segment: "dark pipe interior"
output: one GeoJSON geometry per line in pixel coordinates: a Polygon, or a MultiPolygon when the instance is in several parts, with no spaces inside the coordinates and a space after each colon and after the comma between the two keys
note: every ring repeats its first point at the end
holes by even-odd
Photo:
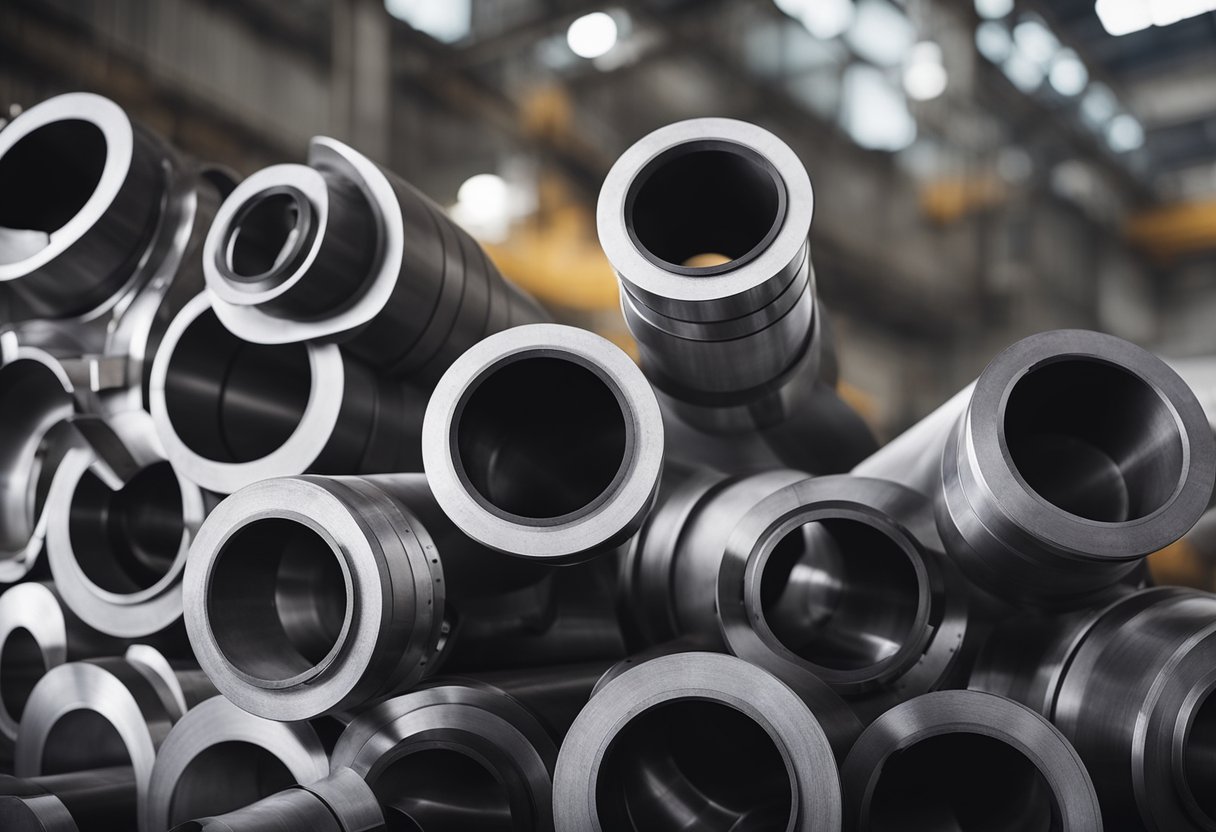
{"type": "Polygon", "coordinates": [[[739,146],[705,143],[698,145],[685,145],[658,158],[642,173],[627,206],[627,221],[640,246],[652,257],[669,265],[695,267],[712,265],[716,260],[739,261],[766,243],[779,228],[782,220],[782,190],[770,166],[761,158],[739,146]]]}
{"type": "Polygon", "coordinates": [[[513,819],[507,788],[488,768],[475,758],[454,749],[437,747],[411,753],[392,763],[377,780],[374,790],[385,808],[388,832],[528,832],[533,827],[527,819],[513,819]]]}
{"type": "Polygon", "coordinates": [[[287,256],[295,239],[299,234],[300,208],[296,197],[289,193],[274,192],[265,194],[255,195],[231,232],[227,254],[228,269],[236,278],[255,278],[270,272],[287,256]]]}
{"type": "Polygon", "coordinates": [[[1130,372],[1110,364],[1087,358],[1072,357],[1040,365],[1018,380],[1008,398],[1004,424],[1006,441],[1013,463],[1027,484],[1039,495],[1062,510],[1093,521],[1120,522],[1145,517],[1165,504],[1182,479],[1184,459],[1182,437],[1173,413],[1154,388],[1130,372]]]}
{"type": "Polygon", "coordinates": [[[786,830],[793,809],[791,777],[775,742],[760,725],[741,712],[726,705],[705,700],[681,699],[654,707],[633,718],[615,737],[601,764],[595,792],[600,826],[613,832],[687,829],[702,832],[733,832],[744,829],[786,830]]]}
{"type": "Polygon", "coordinates": [[[870,803],[870,832],[1057,832],[1061,829],[1058,810],[1045,779],[1029,758],[1011,746],[995,738],[969,733],[952,733],[930,737],[892,756],[884,765],[870,803]]]}
{"type": "Polygon", "coordinates": [[[219,649],[234,666],[258,679],[279,682],[311,669],[325,657],[338,641],[347,611],[346,586],[340,564],[327,542],[309,527],[291,520],[267,517],[244,526],[228,539],[216,559],[206,597],[213,635],[219,649]]]}
{"type": "Polygon", "coordinates": [[[581,365],[560,357],[527,357],[493,369],[468,398],[455,429],[456,450],[464,473],[477,495],[500,512],[530,519],[551,519],[586,509],[609,488],[625,462],[627,443],[626,419],[614,392],[600,376],[581,365]]]}
{"type": "Polygon", "coordinates": [[[918,575],[907,553],[898,541],[874,526],[851,519],[830,519],[801,525],[779,541],[764,566],[761,581],[761,597],[764,620],[785,647],[807,661],[826,668],[849,671],[870,667],[898,652],[911,637],[920,602],[918,575]]]}
{"type": "Polygon", "coordinates": [[[34,636],[25,627],[17,627],[10,631],[0,652],[0,701],[9,717],[15,722],[19,722],[32,689],[48,670],[43,654],[34,636]]]}
{"type": "Polygon", "coordinates": [[[1185,774],[1187,785],[1199,808],[1211,824],[1216,825],[1216,696],[1209,692],[1197,710],[1185,746],[1184,756],[1185,774]]]}
{"type": "Polygon", "coordinates": [[[189,325],[173,351],[165,384],[166,411],[177,435],[196,454],[215,461],[239,463],[261,459],[279,448],[295,431],[307,406],[312,380],[307,348],[302,344],[262,345],[245,342],[226,331],[212,310],[206,310],[189,325]]]}
{"type": "Polygon", "coordinates": [[[173,788],[170,800],[169,827],[191,819],[221,814],[241,808],[293,785],[295,781],[285,764],[267,749],[252,742],[230,741],[211,745],[187,764],[173,788]]]}
{"type": "Polygon", "coordinates": [[[134,593],[152,586],[166,574],[173,564],[181,545],[184,531],[182,496],[178,481],[170,463],[161,461],[143,468],[121,490],[113,491],[89,470],[85,472],[78,484],[69,512],[69,534],[76,560],[86,577],[103,590],[116,593],[134,593]]]}
{"type": "Polygon", "coordinates": [[[19,140],[0,157],[0,227],[33,230],[51,234],[67,224],[85,205],[96,189],[105,168],[107,145],[104,134],[96,125],[82,120],[72,119],[50,123],[34,130],[19,140]]]}
{"type": "Polygon", "coordinates": [[[129,753],[117,729],[111,722],[96,711],[78,708],[62,716],[54,723],[45,740],[41,769],[41,773],[47,775],[79,771],[86,769],[133,765],[129,753]]]}

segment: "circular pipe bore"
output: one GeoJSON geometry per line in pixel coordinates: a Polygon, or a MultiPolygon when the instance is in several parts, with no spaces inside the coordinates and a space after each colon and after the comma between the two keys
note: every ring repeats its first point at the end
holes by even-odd
{"type": "Polygon", "coordinates": [[[339,739],[332,756],[333,767],[348,766],[365,779],[384,807],[388,828],[402,832],[460,830],[472,832],[526,832],[552,830],[552,772],[557,751],[542,723],[514,699],[491,687],[441,684],[380,703],[355,719],[339,739]]]}
{"type": "Polygon", "coordinates": [[[292,479],[270,480],[247,487],[217,507],[198,532],[185,573],[183,598],[187,631],[199,663],[223,694],[251,713],[282,720],[306,719],[354,707],[421,679],[441,642],[445,591],[442,566],[431,536],[407,508],[370,484],[354,479],[292,479]]]}
{"type": "Polygon", "coordinates": [[[695,819],[695,828],[707,831],[749,829],[832,830],[840,829],[840,795],[835,762],[826,736],[808,706],[788,687],[758,667],[729,656],[706,653],[684,653],[653,658],[622,673],[600,689],[577,718],[560,752],[554,783],[554,803],[557,828],[574,832],[666,828],[695,819]]]}
{"type": "Polygon", "coordinates": [[[464,533],[484,545],[511,554],[559,563],[583,559],[620,543],[638,529],[654,498],[663,452],[662,421],[654,395],[642,375],[624,353],[600,337],[570,327],[538,324],[514,328],[487,338],[458,359],[440,381],[428,405],[423,432],[424,466],[438,503],[464,533]]]}
{"type": "Polygon", "coordinates": [[[1036,832],[1102,830],[1101,812],[1088,773],[1068,741],[1041,716],[1010,700],[974,691],[942,691],[923,695],[890,709],[863,732],[842,768],[847,823],[859,832],[948,832],[1036,832]]]}
{"type": "Polygon", "coordinates": [[[249,714],[223,697],[214,697],[194,707],[170,731],[159,751],[140,814],[140,829],[144,832],[159,832],[181,823],[238,809],[296,784],[310,784],[325,777],[329,770],[328,759],[319,737],[307,723],[278,723],[249,714]]]}

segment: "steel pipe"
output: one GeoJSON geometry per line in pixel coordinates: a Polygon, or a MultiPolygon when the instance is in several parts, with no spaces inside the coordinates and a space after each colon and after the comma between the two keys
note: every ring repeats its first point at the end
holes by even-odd
{"type": "Polygon", "coordinates": [[[203,267],[216,314],[226,327],[246,341],[267,345],[333,340],[380,372],[414,379],[424,386],[432,385],[461,353],[486,336],[512,326],[548,320],[547,314],[531,299],[503,279],[477,243],[424,195],[356,150],[331,138],[313,138],[307,164],[281,164],[260,170],[239,185],[221,207],[203,250],[203,267]]]}
{"type": "Polygon", "coordinates": [[[369,369],[329,344],[248,344],[225,329],[211,307],[207,295],[199,295],[184,306],[167,330],[153,365],[151,383],[151,412],[158,436],[174,469],[201,487],[225,495],[258,480],[310,472],[365,472],[419,470],[419,434],[425,397],[402,385],[375,378],[369,369]]]}
{"type": "Polygon", "coordinates": [[[861,832],[945,832],[968,829],[990,832],[1102,832],[1102,816],[1090,777],[1073,747],[1050,723],[1030,709],[1006,699],[981,692],[951,690],[926,694],[896,706],[865,729],[842,769],[847,828],[861,832]]]}
{"type": "Polygon", "coordinates": [[[58,592],[80,619],[100,633],[123,638],[146,638],[180,625],[182,615],[181,582],[190,545],[201,522],[219,499],[180,474],[164,456],[157,443],[150,415],[135,409],[101,422],[77,425],[90,441],[87,448],[72,448],[59,465],[47,497],[46,544],[48,559],[58,592]]]}
{"type": "Polygon", "coordinates": [[[338,768],[329,776],[307,785],[296,785],[243,807],[220,815],[185,822],[172,828],[172,832],[311,832],[381,832],[385,829],[383,814],[375,795],[361,777],[348,768],[338,768]]]}
{"type": "Polygon", "coordinates": [[[53,667],[85,658],[119,653],[125,645],[121,641],[107,637],[91,629],[67,608],[52,585],[38,582],[26,582],[12,586],[0,595],[0,735],[10,743],[15,742],[23,711],[35,685],[53,667]]]}
{"type": "Polygon", "coordinates": [[[875,442],[863,422],[834,395],[834,365],[815,298],[808,237],[814,202],[811,184],[799,159],[785,143],[764,129],[739,121],[706,118],[679,122],[653,132],[625,151],[610,171],[600,192],[597,218],[601,244],[618,275],[625,318],[639,345],[643,367],[679,426],[673,424],[673,450],[714,457],[726,468],[735,435],[743,434],[784,464],[821,473],[843,472],[875,449],[875,442]]]}
{"type": "MultiPolygon", "coordinates": [[[[458,657],[466,645],[484,657],[486,641],[513,656],[528,656],[551,663],[619,656],[619,640],[582,630],[586,618],[555,615],[564,605],[553,593],[563,590],[547,565],[504,556],[468,539],[443,515],[422,474],[358,478],[296,478],[265,481],[246,488],[218,506],[199,531],[184,575],[184,602],[187,631],[200,663],[224,694],[249,712],[276,719],[294,720],[341,712],[411,686],[434,673],[450,653],[458,657]]],[[[612,610],[605,596],[603,620],[612,610]]],[[[465,661],[466,670],[481,663],[465,661]]]]}
{"type": "Polygon", "coordinates": [[[760,668],[733,657],[709,653],[682,653],[654,658],[624,672],[602,687],[580,714],[562,746],[554,779],[554,812],[557,828],[565,832],[586,832],[690,828],[707,831],[752,829],[837,830],[841,829],[841,797],[834,753],[816,717],[795,691],[760,668]]]}
{"type": "Polygon", "coordinates": [[[1060,608],[1098,602],[1140,567],[1144,557],[1180,538],[1202,514],[1211,497],[1216,460],[1216,445],[1201,407],[1187,385],[1157,357],[1119,338],[1087,331],[1065,330],[1037,334],[1014,344],[994,358],[976,382],[856,468],[854,473],[898,481],[935,499],[938,526],[948,553],[975,585],[1007,601],[1060,608]]]}
{"type": "Polygon", "coordinates": [[[363,777],[381,801],[389,828],[433,832],[551,832],[554,828],[552,801],[554,764],[558,750],[539,721],[513,698],[490,687],[443,684],[384,701],[358,716],[341,736],[332,754],[333,767],[347,766],[363,777]]]}
{"type": "Polygon", "coordinates": [[[163,739],[140,804],[140,831],[160,832],[194,819],[214,816],[245,807],[296,784],[312,784],[329,774],[329,758],[316,732],[306,723],[279,723],[249,714],[223,697],[213,697],[189,711],[163,739]]]}
{"type": "Polygon", "coordinates": [[[129,767],[121,766],[25,778],[0,776],[0,827],[7,832],[108,832],[131,828],[136,809],[136,791],[133,770],[129,767]]]}
{"type": "Polygon", "coordinates": [[[1210,763],[1216,719],[1216,595],[1164,586],[1126,595],[1105,609],[1060,620],[1041,616],[1007,625],[1018,630],[1018,640],[994,639],[971,684],[1017,698],[1051,719],[1076,747],[1093,777],[1109,830],[1209,830],[1216,826],[1216,783],[1210,763]]]}
{"type": "Polygon", "coordinates": [[[489,337],[465,352],[439,381],[428,405],[423,427],[423,463],[437,501],[454,523],[473,540],[508,554],[555,564],[584,560],[625,542],[640,526],[654,499],[663,460],[664,434],[658,403],[644,376],[623,352],[598,335],[567,326],[537,324],[515,328],[489,337]]]}

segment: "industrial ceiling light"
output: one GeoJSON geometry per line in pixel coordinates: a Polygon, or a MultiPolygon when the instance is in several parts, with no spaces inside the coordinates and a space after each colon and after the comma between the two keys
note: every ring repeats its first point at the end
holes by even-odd
{"type": "Polygon", "coordinates": [[[571,23],[567,31],[567,42],[572,52],[583,58],[593,59],[603,56],[614,47],[618,39],[618,26],[613,17],[605,12],[593,12],[580,17],[571,23]]]}
{"type": "Polygon", "coordinates": [[[981,55],[991,62],[997,64],[1004,62],[1010,55],[1013,49],[1013,40],[1008,30],[1003,24],[993,21],[986,21],[977,27],[975,39],[977,49],[981,55]]]}
{"type": "Polygon", "coordinates": [[[904,89],[910,99],[918,101],[926,101],[938,98],[945,90],[949,79],[943,63],[942,48],[931,40],[917,43],[913,48],[910,59],[904,68],[903,79],[904,89]]]}
{"type": "Polygon", "coordinates": [[[1005,17],[1012,12],[1014,4],[1012,0],[975,0],[975,4],[976,13],[982,18],[989,20],[997,20],[1005,17]]]}
{"type": "Polygon", "coordinates": [[[852,25],[856,11],[853,0],[774,0],[775,4],[781,11],[799,21],[813,37],[823,40],[828,40],[840,36],[852,25]]]}
{"type": "Polygon", "coordinates": [[[1143,146],[1145,138],[1144,130],[1140,123],[1130,114],[1123,113],[1114,117],[1108,126],[1106,132],[1107,141],[1112,150],[1117,153],[1124,153],[1138,149],[1143,146]]]}
{"type": "Polygon", "coordinates": [[[1080,94],[1085,88],[1089,78],[1087,69],[1074,50],[1064,49],[1057,53],[1049,72],[1049,80],[1053,89],[1063,96],[1072,97],[1080,94]]]}
{"type": "Polygon", "coordinates": [[[1162,27],[1171,25],[1185,19],[1216,10],[1216,0],[1096,0],[1095,11],[1105,30],[1113,36],[1121,36],[1156,26],[1162,27]]]}

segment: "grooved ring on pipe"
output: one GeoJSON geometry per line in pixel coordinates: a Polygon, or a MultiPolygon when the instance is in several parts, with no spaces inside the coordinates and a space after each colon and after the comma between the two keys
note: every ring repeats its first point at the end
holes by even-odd
{"type": "Polygon", "coordinates": [[[279,723],[247,713],[220,695],[197,705],[173,727],[159,749],[140,808],[140,829],[144,832],[162,832],[181,822],[237,809],[296,784],[308,784],[324,778],[329,771],[328,757],[314,729],[307,723],[279,723]]]}
{"type": "Polygon", "coordinates": [[[1075,750],[1054,726],[1028,708],[993,694],[953,689],[921,695],[888,711],[863,732],[844,764],[842,772],[848,826],[858,832],[924,832],[961,828],[1006,828],[1029,832],[1058,829],[1062,832],[1101,832],[1101,812],[1091,779],[1075,750]]]}
{"type": "Polygon", "coordinates": [[[575,561],[623,542],[639,528],[654,499],[663,460],[663,427],[657,399],[642,373],[622,351],[598,335],[568,326],[535,323],[496,333],[465,352],[443,376],[431,397],[423,427],[423,463],[435,498],[452,521],[470,538],[505,553],[557,563],[575,561]],[[524,404],[540,396],[537,406],[550,407],[552,422],[539,427],[533,419],[538,410],[524,404]],[[581,445],[574,441],[582,425],[594,431],[581,445]],[[561,434],[555,443],[547,432],[561,434]]]}
{"type": "Polygon", "coordinates": [[[407,818],[406,828],[427,828],[424,819],[444,812],[444,804],[450,805],[457,817],[474,808],[510,818],[510,828],[519,832],[542,832],[553,829],[552,806],[552,775],[557,751],[547,731],[534,715],[513,698],[493,688],[439,683],[432,687],[389,699],[362,713],[343,732],[332,753],[332,768],[348,767],[364,777],[379,798],[386,814],[407,818]],[[475,799],[449,792],[455,782],[477,790],[475,799]]]}
{"type": "Polygon", "coordinates": [[[554,809],[557,828],[563,832],[621,832],[625,829],[673,828],[695,816],[705,824],[687,828],[729,830],[742,823],[791,832],[837,832],[841,827],[841,794],[833,751],[817,719],[794,691],[764,670],[732,656],[707,653],[679,653],[646,661],[607,683],[580,713],[561,748],[554,783],[554,809]],[[748,787],[735,781],[746,777],[762,794],[749,796],[748,787]],[[727,818],[723,803],[733,807],[727,818]]]}

